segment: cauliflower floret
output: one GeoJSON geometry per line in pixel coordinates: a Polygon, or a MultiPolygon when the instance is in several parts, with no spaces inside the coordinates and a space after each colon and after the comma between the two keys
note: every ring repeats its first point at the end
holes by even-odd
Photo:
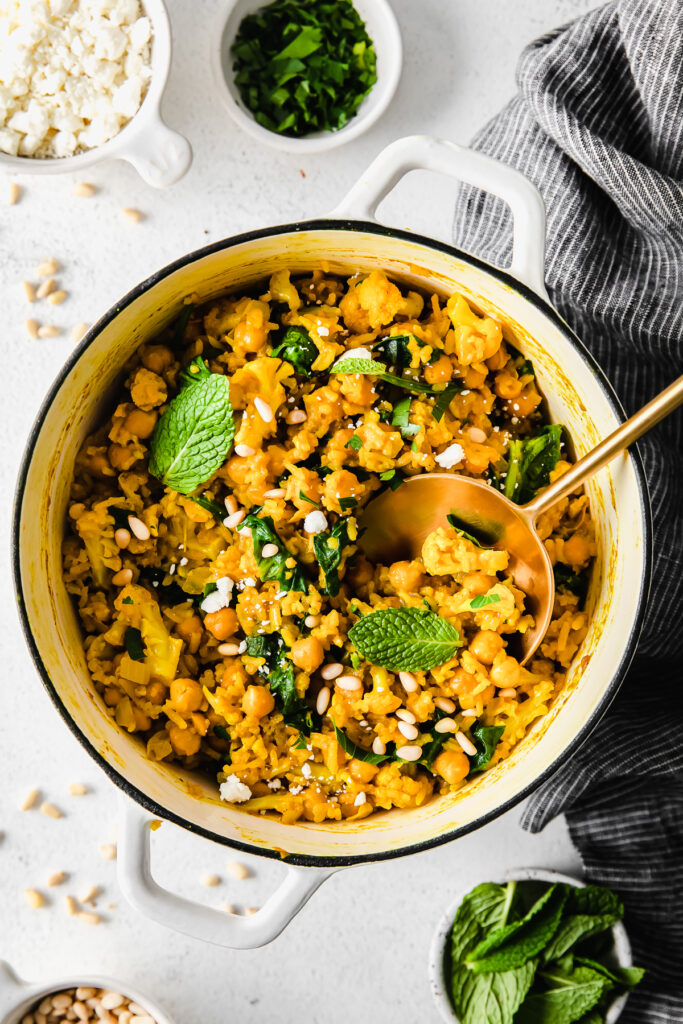
{"type": "MultiPolygon", "coordinates": [[[[454,351],[460,363],[466,365],[483,362],[493,356],[498,350],[502,342],[502,329],[499,323],[488,317],[479,317],[472,310],[462,295],[455,293],[448,300],[446,309],[453,325],[454,351]]],[[[453,352],[452,346],[447,346],[447,352],[453,352]]]]}
{"type": "Polygon", "coordinates": [[[421,556],[427,572],[431,575],[446,575],[460,573],[483,572],[489,574],[494,574],[505,569],[509,560],[509,552],[479,548],[474,543],[457,533],[455,529],[449,528],[438,528],[427,537],[422,548],[421,556]]]}

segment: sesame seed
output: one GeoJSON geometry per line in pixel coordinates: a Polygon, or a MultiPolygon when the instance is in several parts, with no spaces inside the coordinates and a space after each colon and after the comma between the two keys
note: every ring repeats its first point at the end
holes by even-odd
{"type": "Polygon", "coordinates": [[[467,736],[461,732],[457,732],[455,735],[456,740],[466,754],[473,756],[477,754],[477,749],[467,736]]]}
{"type": "Polygon", "coordinates": [[[265,498],[277,499],[285,497],[285,490],[282,488],[275,488],[269,490],[264,493],[265,498]]]}
{"type": "Polygon", "coordinates": [[[417,761],[422,755],[422,748],[418,745],[408,745],[397,748],[396,755],[400,758],[406,761],[417,761]]]}
{"type": "Polygon", "coordinates": [[[218,653],[224,656],[235,656],[239,654],[239,644],[235,643],[222,643],[217,648],[218,653]]]}
{"type": "Polygon", "coordinates": [[[516,697],[517,693],[516,689],[512,687],[499,689],[497,695],[497,696],[505,698],[516,697]]]}
{"type": "Polygon", "coordinates": [[[226,517],[223,521],[224,526],[229,529],[235,529],[244,520],[246,513],[244,509],[238,509],[237,511],[226,517]]]}
{"type": "Polygon", "coordinates": [[[289,425],[296,425],[305,422],[307,418],[307,414],[304,410],[298,409],[294,409],[286,416],[286,423],[289,425]]]}
{"type": "Polygon", "coordinates": [[[178,564],[182,567],[186,566],[190,560],[186,557],[181,557],[178,564]]]}
{"type": "Polygon", "coordinates": [[[126,528],[118,528],[114,534],[114,539],[117,545],[120,549],[124,549],[129,546],[131,538],[131,534],[126,528]]]}
{"type": "Polygon", "coordinates": [[[21,188],[18,184],[14,182],[10,182],[8,192],[8,205],[14,205],[20,200],[21,196],[21,188]]]}
{"type": "Polygon", "coordinates": [[[255,455],[255,449],[245,444],[236,444],[234,450],[235,454],[239,457],[249,457],[255,455]]]}
{"type": "Polygon", "coordinates": [[[355,691],[362,688],[362,682],[357,676],[351,675],[341,675],[336,680],[336,685],[346,691],[355,691]]]}
{"type": "Polygon", "coordinates": [[[128,521],[130,530],[137,539],[144,542],[150,538],[150,531],[146,524],[142,520],[135,516],[129,516],[128,521]]]}
{"type": "Polygon", "coordinates": [[[435,697],[434,702],[435,706],[449,715],[454,712],[456,707],[455,702],[447,698],[441,697],[435,697]]]}
{"type": "Polygon", "coordinates": [[[139,223],[142,219],[143,215],[139,210],[132,208],[123,208],[120,213],[128,220],[133,223],[139,223]]]}
{"type": "Polygon", "coordinates": [[[316,710],[319,715],[323,715],[326,711],[329,705],[330,699],[330,688],[324,685],[319,692],[316,701],[316,710]]]}
{"type": "Polygon", "coordinates": [[[240,862],[228,862],[226,865],[226,870],[231,876],[237,880],[244,880],[250,876],[250,872],[246,865],[240,862]]]}
{"type": "Polygon", "coordinates": [[[405,691],[409,693],[414,692],[418,689],[418,683],[414,675],[409,672],[399,672],[399,679],[405,691]]]}
{"type": "Polygon", "coordinates": [[[26,811],[34,807],[39,795],[39,789],[31,789],[28,793],[20,805],[20,811],[26,811]]]}
{"type": "Polygon", "coordinates": [[[88,791],[86,786],[82,783],[78,782],[75,782],[70,784],[68,788],[70,795],[75,796],[81,796],[86,795],[88,791]]]}
{"type": "Polygon", "coordinates": [[[22,281],[21,283],[23,288],[26,300],[30,303],[34,302],[36,298],[36,290],[34,286],[31,282],[27,281],[22,281]]]}
{"type": "Polygon", "coordinates": [[[446,717],[435,723],[434,728],[436,732],[441,733],[455,732],[457,728],[455,720],[449,717],[446,717]]]}
{"type": "Polygon", "coordinates": [[[259,416],[265,423],[269,423],[273,421],[274,417],[273,411],[270,405],[259,396],[254,397],[254,405],[259,416]]]}
{"type": "Polygon", "coordinates": [[[396,717],[409,724],[414,724],[417,720],[415,715],[411,712],[407,710],[403,709],[396,710],[396,717]]]}
{"type": "Polygon", "coordinates": [[[279,552],[279,548],[277,544],[272,543],[268,543],[262,547],[261,556],[264,558],[270,558],[276,556],[279,552]]]}
{"type": "Polygon", "coordinates": [[[330,663],[322,667],[320,675],[326,681],[334,680],[343,673],[343,665],[340,663],[330,663]]]}
{"type": "Polygon", "coordinates": [[[96,188],[92,184],[85,182],[78,182],[73,185],[72,194],[77,197],[90,198],[96,193],[96,188]]]}
{"type": "Polygon", "coordinates": [[[177,564],[173,563],[169,565],[168,573],[172,576],[175,573],[176,569],[176,565],[177,564]]]}
{"type": "Polygon", "coordinates": [[[39,337],[39,322],[32,318],[25,321],[25,328],[30,337],[34,340],[39,337]]]}
{"type": "Polygon", "coordinates": [[[386,746],[382,740],[378,737],[375,737],[372,744],[372,749],[374,753],[378,755],[382,755],[386,753],[386,746]]]}

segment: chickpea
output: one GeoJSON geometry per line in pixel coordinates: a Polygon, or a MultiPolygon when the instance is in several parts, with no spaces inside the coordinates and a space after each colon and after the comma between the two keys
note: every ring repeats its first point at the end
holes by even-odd
{"type": "Polygon", "coordinates": [[[374,567],[363,555],[359,555],[354,558],[353,563],[348,566],[346,576],[349,581],[354,587],[358,587],[368,583],[372,580],[374,573],[374,567]]]}
{"type": "Polygon", "coordinates": [[[453,367],[450,359],[445,353],[434,362],[426,366],[424,372],[425,381],[431,385],[439,383],[445,383],[451,380],[453,373],[453,367]]]}
{"type": "Polygon", "coordinates": [[[451,679],[450,686],[452,692],[460,696],[468,695],[479,685],[476,677],[459,667],[454,673],[451,679]]]}
{"type": "Polygon", "coordinates": [[[466,755],[462,752],[447,750],[438,755],[433,762],[433,770],[452,786],[456,785],[462,781],[468,774],[470,770],[470,764],[466,755]]]}
{"type": "Polygon", "coordinates": [[[146,439],[153,433],[157,419],[157,413],[154,411],[145,411],[138,409],[133,409],[126,417],[124,423],[125,428],[132,434],[141,439],[146,439]]]}
{"type": "Polygon", "coordinates": [[[490,630],[481,630],[473,637],[468,646],[470,651],[478,660],[484,664],[491,664],[496,656],[503,648],[504,642],[502,637],[497,632],[490,630]]]}
{"type": "Polygon", "coordinates": [[[124,445],[113,444],[108,447],[108,456],[110,465],[115,469],[119,471],[127,471],[136,460],[132,452],[128,450],[124,445]]]}
{"type": "Polygon", "coordinates": [[[114,707],[121,701],[121,694],[119,690],[114,687],[110,686],[104,690],[104,698],[105,704],[109,707],[114,707]]]}
{"type": "Polygon", "coordinates": [[[294,643],[291,650],[291,658],[295,665],[303,671],[311,674],[321,665],[324,657],[324,650],[320,640],[315,637],[310,636],[301,638],[294,643]]]}
{"type": "Polygon", "coordinates": [[[143,353],[141,359],[143,366],[156,374],[160,374],[172,364],[173,360],[173,354],[167,346],[161,345],[151,345],[143,353]]]}
{"type": "Polygon", "coordinates": [[[253,309],[247,314],[246,319],[237,324],[234,330],[234,344],[246,352],[256,352],[265,344],[267,337],[267,332],[265,328],[263,314],[260,309],[253,309]]]}
{"type": "Polygon", "coordinates": [[[482,573],[469,573],[463,579],[463,587],[473,596],[486,593],[496,584],[496,578],[482,573]]]}
{"type": "Polygon", "coordinates": [[[205,617],[204,624],[206,628],[217,640],[222,641],[234,635],[238,628],[239,624],[237,614],[233,608],[223,608],[218,611],[209,613],[205,617]]]}
{"type": "Polygon", "coordinates": [[[525,418],[531,415],[535,409],[540,403],[541,399],[535,388],[527,387],[522,390],[517,396],[506,402],[506,410],[507,412],[520,418],[525,418]]]}
{"type": "Polygon", "coordinates": [[[500,347],[496,353],[485,361],[488,368],[494,372],[503,368],[507,362],[508,358],[508,353],[504,342],[500,347]]]}
{"type": "Polygon", "coordinates": [[[475,695],[461,695],[459,699],[462,709],[465,710],[478,707],[476,705],[485,705],[494,698],[496,691],[495,686],[491,684],[475,695]]]}
{"type": "Polygon", "coordinates": [[[585,566],[590,559],[591,555],[589,544],[585,538],[579,534],[575,534],[564,543],[563,552],[564,559],[573,567],[577,568],[585,566]]]}
{"type": "Polygon", "coordinates": [[[421,562],[400,561],[392,564],[389,569],[389,581],[396,591],[412,592],[417,590],[424,585],[424,567],[421,562]]]}
{"type": "Polygon", "coordinates": [[[201,687],[195,680],[188,678],[178,678],[171,683],[170,692],[170,700],[176,710],[182,713],[190,712],[199,710],[203,700],[203,692],[201,687]]]}
{"type": "Polygon", "coordinates": [[[519,685],[520,681],[520,666],[516,659],[510,656],[505,656],[502,660],[492,667],[490,671],[490,677],[492,682],[499,688],[514,687],[519,685]]]}
{"type": "Polygon", "coordinates": [[[497,396],[503,399],[513,399],[517,398],[522,390],[522,386],[518,378],[514,375],[508,372],[501,372],[496,375],[493,389],[497,396]]]}
{"type": "Polygon", "coordinates": [[[135,720],[135,727],[136,731],[147,731],[151,726],[151,718],[139,708],[134,705],[133,708],[133,712],[135,720]]]}
{"type": "Polygon", "coordinates": [[[174,751],[181,756],[191,756],[195,754],[199,751],[201,744],[201,737],[194,731],[189,728],[183,729],[172,723],[168,728],[169,738],[174,751]]]}
{"type": "Polygon", "coordinates": [[[361,783],[367,783],[372,780],[379,770],[378,766],[352,758],[346,767],[354,780],[361,783]]]}
{"type": "Polygon", "coordinates": [[[242,700],[242,708],[247,716],[255,718],[260,718],[269,714],[273,709],[275,705],[274,698],[270,690],[266,687],[258,685],[250,685],[247,688],[244,696],[242,700]]]}
{"type": "Polygon", "coordinates": [[[163,683],[156,681],[149,684],[146,688],[146,699],[151,703],[158,706],[164,703],[167,698],[167,688],[163,683]]]}
{"type": "Polygon", "coordinates": [[[103,453],[94,453],[89,459],[89,469],[94,475],[102,477],[110,477],[114,475],[113,471],[106,458],[103,453]]]}

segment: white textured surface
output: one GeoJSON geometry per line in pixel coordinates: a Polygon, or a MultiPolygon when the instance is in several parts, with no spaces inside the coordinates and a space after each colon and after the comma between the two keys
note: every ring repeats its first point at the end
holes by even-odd
{"type": "MultiPolygon", "coordinates": [[[[481,831],[430,853],[340,873],[327,883],[279,940],[265,950],[233,952],[207,947],[142,920],[123,904],[116,887],[114,863],[99,859],[98,846],[115,838],[116,793],[60,722],[44,693],[20,635],[6,568],[0,631],[3,654],[1,750],[0,843],[0,958],[9,959],[23,976],[35,978],[75,971],[101,972],[133,980],[164,1003],[178,1024],[222,1024],[233,1016],[244,1024],[269,1021],[344,1024],[351,1018],[381,1022],[437,1021],[429,994],[426,969],[430,936],[455,889],[514,866],[541,866],[574,872],[579,864],[560,821],[535,838],[520,831],[516,809],[481,831]],[[98,906],[107,922],[94,929],[65,916],[63,894],[83,894],[92,883],[105,888],[98,906]],[[67,813],[60,822],[16,809],[27,790],[36,785],[67,813]],[[50,906],[37,912],[27,908],[21,891],[33,886],[49,893],[50,906]],[[70,880],[59,889],[45,890],[46,877],[56,869],[70,872],[70,880]],[[68,796],[69,782],[85,781],[93,791],[81,799],[68,796]]],[[[266,149],[238,134],[216,101],[207,58],[221,4],[216,0],[169,0],[176,51],[164,112],[171,126],[189,136],[196,158],[188,176],[168,192],[152,192],[122,163],[96,167],[85,177],[100,189],[93,199],[72,197],[72,178],[25,178],[23,200],[13,208],[3,206],[7,185],[0,180],[3,303],[0,468],[4,504],[0,545],[4,561],[9,547],[9,502],[24,441],[47,386],[73,347],[68,336],[29,342],[21,325],[28,316],[67,327],[93,320],[130,287],[173,258],[204,243],[249,228],[323,214],[335,204],[377,152],[397,136],[421,131],[463,142],[514,93],[513,69],[521,46],[544,31],[596,5],[585,0],[395,0],[407,50],[404,76],[388,113],[370,134],[333,153],[305,160],[266,149]],[[26,305],[19,281],[35,278],[34,266],[52,254],[64,265],[57,279],[71,294],[62,306],[26,305]],[[121,217],[121,207],[139,207],[146,219],[137,225],[121,217]]],[[[255,858],[255,875],[243,883],[230,879],[224,867],[230,853],[166,824],[155,837],[159,881],[213,905],[257,906],[280,873],[277,865],[255,858]],[[201,879],[210,871],[223,878],[220,888],[203,889],[201,879]]],[[[387,202],[385,218],[447,239],[452,217],[453,184],[416,175],[387,202]]]]}

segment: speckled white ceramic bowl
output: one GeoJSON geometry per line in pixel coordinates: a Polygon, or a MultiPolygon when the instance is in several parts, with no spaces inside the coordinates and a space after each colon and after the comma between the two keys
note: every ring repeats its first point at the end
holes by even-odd
{"type": "Polygon", "coordinates": [[[330,150],[358,137],[374,124],[387,108],[396,90],[402,70],[402,40],[397,20],[387,0],[353,0],[354,5],[364,22],[377,54],[377,81],[355,115],[346,126],[338,131],[324,131],[297,138],[278,134],[260,126],[243,103],[235,83],[230,50],[241,23],[245,16],[266,5],[269,0],[231,0],[221,11],[221,19],[216,34],[216,44],[212,52],[212,64],[215,81],[230,116],[237,125],[257,140],[278,149],[303,154],[330,150]]]}
{"type": "Polygon", "coordinates": [[[143,0],[142,5],[152,24],[151,82],[138,111],[117,135],[101,145],[73,156],[61,158],[38,158],[13,156],[0,152],[0,169],[16,175],[25,174],[77,173],[89,166],[110,158],[123,159],[131,163],[146,182],[155,187],[166,187],[180,179],[188,170],[192,160],[192,150],[185,137],[169,129],[161,118],[160,107],[170,68],[172,52],[171,33],[168,15],[164,0],[143,0]]]}
{"type": "Polygon", "coordinates": [[[120,993],[145,1008],[158,1024],[173,1024],[171,1018],[148,996],[132,986],[119,980],[104,976],[70,976],[46,982],[27,982],[19,979],[9,964],[0,960],[0,1024],[20,1024],[23,1018],[27,1014],[48,995],[55,995],[65,990],[82,986],[103,989],[120,993]]]}
{"type": "MultiPolygon", "coordinates": [[[[474,883],[465,890],[461,891],[442,916],[431,944],[429,959],[430,988],[442,1020],[448,1024],[457,1024],[458,1019],[455,1014],[447,992],[444,976],[444,961],[446,944],[455,915],[465,895],[479,883],[474,883]]],[[[577,887],[585,887],[586,883],[570,876],[550,870],[529,868],[512,870],[505,873],[501,879],[493,879],[498,884],[504,884],[511,881],[543,881],[551,883],[564,883],[577,887]]],[[[617,964],[622,967],[632,966],[631,948],[624,925],[620,921],[612,929],[614,948],[613,956],[617,964]]],[[[606,1024],[615,1024],[624,1007],[628,992],[613,1000],[605,1017],[606,1024]]]]}

